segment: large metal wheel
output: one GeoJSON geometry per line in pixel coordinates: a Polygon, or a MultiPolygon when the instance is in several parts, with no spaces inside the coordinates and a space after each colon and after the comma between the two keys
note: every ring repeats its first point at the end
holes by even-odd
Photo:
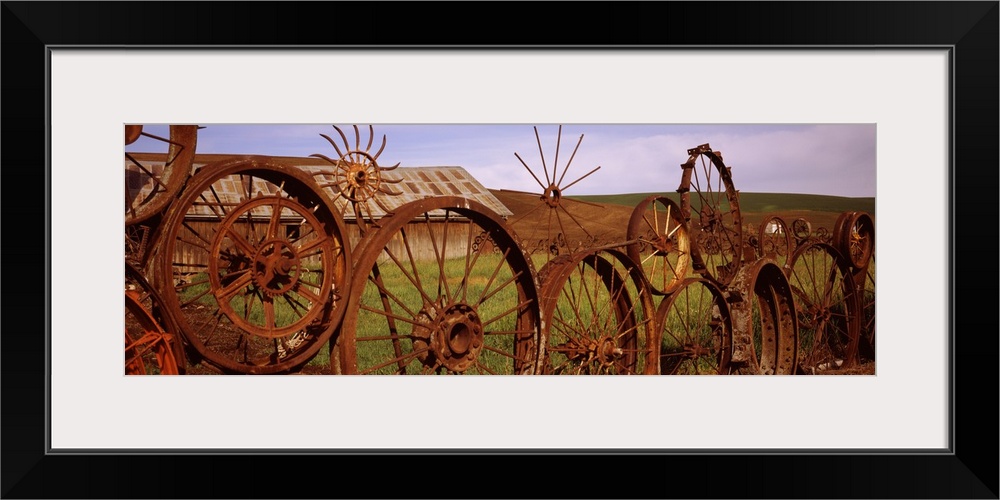
{"type": "Polygon", "coordinates": [[[196,147],[198,126],[194,125],[169,125],[169,137],[158,136],[143,130],[143,125],[125,125],[125,226],[137,224],[143,222],[164,210],[175,197],[191,173],[196,147]],[[140,143],[140,138],[147,138],[140,143]]]}
{"type": "Polygon", "coordinates": [[[618,250],[582,252],[553,259],[538,272],[543,285],[540,293],[543,335],[547,341],[544,352],[543,374],[657,374],[655,334],[651,293],[642,272],[633,260],[618,250]]]}
{"type": "Polygon", "coordinates": [[[739,197],[732,181],[730,168],[725,165],[720,152],[712,151],[708,143],[688,150],[689,158],[682,166],[682,180],[678,190],[681,197],[680,207],[693,241],[693,265],[696,272],[724,286],[731,282],[740,267],[743,254],[743,224],[739,206],[739,197]]]}
{"type": "Polygon", "coordinates": [[[798,248],[785,268],[794,298],[798,324],[798,365],[800,373],[813,374],[827,372],[841,368],[850,368],[856,365],[858,357],[858,344],[861,322],[859,298],[848,263],[835,248],[819,241],[807,243],[798,248]]]}
{"type": "Polygon", "coordinates": [[[272,162],[265,157],[240,157],[203,167],[189,182],[180,199],[173,205],[165,223],[157,277],[168,311],[187,341],[202,358],[226,372],[260,374],[291,371],[308,362],[329,339],[344,312],[348,287],[350,253],[346,243],[344,226],[331,203],[309,176],[296,168],[272,162]]]}
{"type": "Polygon", "coordinates": [[[703,374],[729,374],[732,368],[732,325],[729,310],[722,292],[713,282],[703,278],[688,278],[659,305],[656,322],[660,330],[659,367],[662,374],[698,375],[703,374]]]}
{"type": "Polygon", "coordinates": [[[795,373],[797,356],[797,324],[792,293],[787,279],[780,268],[773,260],[764,258],[740,269],[734,277],[728,299],[734,327],[734,348],[732,374],[790,375],[795,373]]]}
{"type": "Polygon", "coordinates": [[[626,237],[627,241],[633,242],[627,248],[628,256],[639,265],[647,278],[653,293],[663,295],[671,292],[678,287],[691,271],[691,243],[686,225],[679,206],[666,197],[653,195],[646,198],[635,207],[630,218],[626,237]]]}
{"type": "Polygon", "coordinates": [[[126,262],[125,271],[125,374],[130,375],[161,374],[166,375],[175,375],[184,372],[185,358],[180,340],[173,335],[160,313],[161,301],[157,293],[134,266],[126,262]]]}
{"type": "Polygon", "coordinates": [[[333,372],[348,374],[532,374],[538,372],[540,339],[538,298],[533,266],[519,247],[516,238],[499,216],[480,204],[461,197],[434,197],[405,204],[386,217],[358,244],[349,304],[338,335],[339,350],[331,358],[333,372]]]}

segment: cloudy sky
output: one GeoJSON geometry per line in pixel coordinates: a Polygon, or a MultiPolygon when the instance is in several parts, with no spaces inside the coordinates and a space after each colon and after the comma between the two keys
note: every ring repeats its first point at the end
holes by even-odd
{"type": "MultiPolygon", "coordinates": [[[[387,146],[379,158],[379,165],[408,167],[429,166],[462,166],[487,187],[540,192],[538,184],[515,156],[516,152],[542,181],[546,182],[534,126],[538,131],[546,165],[551,176],[559,141],[558,169],[561,176],[579,140],[584,135],[562,184],[566,185],[600,165],[601,169],[566,191],[569,195],[675,191],[680,181],[680,164],[687,160],[686,149],[706,143],[722,154],[727,165],[731,167],[735,188],[745,192],[779,192],[833,195],[851,197],[874,197],[876,192],[876,128],[874,124],[764,125],[643,125],[563,124],[560,140],[558,124],[484,125],[403,125],[373,124],[376,137],[371,152],[377,152],[384,134],[387,146]]],[[[203,124],[205,128],[199,131],[197,149],[198,153],[255,154],[282,156],[307,156],[317,152],[334,158],[337,154],[320,133],[340,139],[332,125],[243,125],[203,124]]],[[[338,124],[354,145],[352,124],[338,124]]],[[[126,148],[130,151],[148,150],[142,139],[126,148]]],[[[362,149],[367,144],[368,124],[359,124],[362,136],[362,149]]],[[[166,134],[166,127],[146,127],[150,133],[166,134]]]]}

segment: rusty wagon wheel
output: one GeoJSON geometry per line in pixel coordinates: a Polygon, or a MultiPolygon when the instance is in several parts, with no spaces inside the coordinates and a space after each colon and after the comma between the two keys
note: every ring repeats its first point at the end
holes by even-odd
{"type": "Polygon", "coordinates": [[[859,298],[848,263],[835,248],[827,244],[816,241],[799,246],[785,268],[794,298],[798,324],[798,363],[800,372],[806,374],[852,367],[856,364],[858,356],[858,345],[861,323],[859,298]]]}
{"type": "Polygon", "coordinates": [[[844,212],[838,219],[834,227],[833,244],[841,254],[848,259],[851,266],[857,269],[866,267],[874,252],[875,236],[874,223],[870,215],[864,212],[844,212]]]}
{"type": "Polygon", "coordinates": [[[798,325],[796,320],[794,299],[787,279],[781,268],[772,259],[763,258],[738,270],[731,285],[729,301],[733,325],[733,364],[731,373],[737,374],[788,375],[795,373],[798,341],[798,325]]]}
{"type": "Polygon", "coordinates": [[[533,265],[520,248],[517,239],[498,215],[479,203],[461,197],[434,197],[407,203],[379,221],[379,227],[358,243],[349,305],[338,334],[339,352],[331,355],[332,371],[346,374],[532,374],[538,371],[540,337],[538,298],[533,265]]]}
{"type": "Polygon", "coordinates": [[[627,247],[627,252],[630,259],[639,264],[649,283],[653,293],[661,295],[670,293],[679,286],[691,271],[691,243],[688,231],[679,206],[668,198],[652,194],[637,205],[630,216],[626,237],[627,241],[636,241],[627,247]]]}
{"type": "Polygon", "coordinates": [[[624,253],[616,250],[595,250],[557,257],[546,264],[539,272],[542,284],[540,293],[543,335],[546,339],[543,364],[543,374],[657,374],[653,304],[649,287],[638,265],[624,253]]]}
{"type": "Polygon", "coordinates": [[[225,372],[263,374],[291,371],[307,363],[330,338],[344,311],[348,286],[350,254],[345,229],[331,202],[308,175],[297,168],[272,162],[266,157],[240,157],[205,166],[191,178],[179,200],[171,208],[164,227],[162,248],[158,256],[158,280],[169,313],[184,338],[201,357],[225,372]]]}
{"type": "Polygon", "coordinates": [[[783,265],[793,252],[794,248],[793,237],[789,228],[783,219],[777,216],[766,218],[759,229],[758,242],[759,257],[767,257],[775,260],[779,265],[783,265]]]}
{"type": "Polygon", "coordinates": [[[125,374],[130,375],[158,374],[173,375],[183,373],[185,364],[181,342],[169,330],[159,312],[161,301],[157,293],[134,266],[125,262],[125,374]]]}
{"type": "Polygon", "coordinates": [[[792,223],[791,229],[796,241],[796,245],[801,244],[812,236],[812,229],[811,224],[805,219],[800,217],[794,220],[792,223]]]}
{"type": "Polygon", "coordinates": [[[688,278],[659,305],[656,323],[660,330],[659,365],[661,374],[699,375],[704,374],[729,374],[732,367],[731,361],[733,348],[732,325],[729,309],[721,289],[711,281],[703,278],[688,278]]]}
{"type": "Polygon", "coordinates": [[[144,131],[142,125],[125,125],[125,226],[137,224],[143,222],[159,213],[167,207],[178,193],[191,173],[196,147],[198,126],[194,125],[169,125],[169,137],[163,137],[144,131]],[[147,152],[128,151],[130,145],[137,142],[142,136],[149,139],[140,144],[147,152]]]}
{"type": "Polygon", "coordinates": [[[689,158],[682,166],[682,180],[678,190],[681,197],[680,207],[693,241],[693,267],[696,272],[724,286],[731,281],[740,267],[743,251],[743,223],[739,205],[739,197],[732,181],[730,169],[724,164],[721,153],[712,150],[708,143],[688,150],[689,158]]]}

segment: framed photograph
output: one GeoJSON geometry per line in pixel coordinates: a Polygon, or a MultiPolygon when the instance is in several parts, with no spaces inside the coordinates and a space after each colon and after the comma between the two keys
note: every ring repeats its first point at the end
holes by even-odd
{"type": "MultiPolygon", "coordinates": [[[[462,27],[462,45],[439,45],[436,32],[454,25],[410,24],[415,7],[372,4],[336,5],[340,19],[364,20],[366,35],[349,43],[330,43],[313,4],[113,4],[4,2],[5,69],[24,78],[5,80],[4,165],[32,165],[8,170],[8,186],[45,186],[45,216],[28,215],[12,234],[37,234],[42,251],[8,253],[8,283],[35,285],[34,293],[5,294],[9,322],[18,310],[32,335],[4,335],[3,497],[310,496],[331,472],[349,477],[371,468],[390,472],[378,492],[345,485],[345,496],[494,495],[521,497],[531,489],[523,479],[489,480],[466,466],[489,454],[493,464],[538,467],[541,475],[568,479],[560,495],[727,497],[998,497],[996,464],[976,457],[996,456],[996,426],[979,427],[977,417],[996,415],[994,392],[961,380],[996,380],[996,336],[975,334],[997,328],[961,306],[993,264],[966,261],[973,248],[955,230],[995,206],[997,147],[997,3],[666,3],[666,18],[637,3],[610,13],[601,4],[574,4],[575,16],[630,25],[629,34],[575,39],[572,45],[485,44],[462,27]],[[876,200],[879,278],[877,371],[857,376],[487,377],[232,376],[125,377],[122,368],[121,329],[122,126],[138,124],[204,124],[198,148],[224,139],[207,133],[249,127],[293,141],[321,124],[334,139],[316,146],[336,146],[341,124],[372,124],[375,148],[383,127],[397,132],[449,128],[453,141],[424,147],[456,147],[462,128],[494,127],[463,139],[512,127],[549,129],[679,127],[739,144],[738,128],[771,128],[788,139],[740,149],[776,164],[804,149],[766,185],[779,186],[782,177],[816,178],[830,156],[868,162],[844,153],[865,141],[820,148],[795,131],[808,128],[826,136],[852,130],[870,142],[875,173],[861,176],[845,164],[842,175],[876,200]],[[216,459],[245,470],[295,470],[295,480],[226,480],[223,492],[198,490],[191,478],[213,473],[216,459]],[[645,461],[686,480],[636,479],[630,470],[645,461]],[[396,464],[431,455],[414,470],[396,464]],[[893,30],[878,29],[872,19],[893,20],[893,30]],[[380,40],[382,32],[404,34],[407,40],[380,40]],[[256,29],[227,31],[234,21],[256,29]],[[16,99],[34,104],[30,109],[10,106],[16,99]]],[[[255,261],[272,274],[254,283],[272,298],[286,295],[298,273],[268,251],[291,255],[293,248],[267,239],[255,261]]],[[[447,372],[468,369],[452,350],[477,341],[474,312],[456,310],[461,319],[450,349],[425,341],[447,372]]],[[[648,191],[674,191],[688,154],[713,154],[708,150],[661,159],[664,180],[648,191]]],[[[530,31],[545,31],[542,19],[503,11],[498,16],[530,31]]],[[[277,203],[309,224],[324,220],[308,203],[277,203]]],[[[199,199],[180,195],[194,217],[169,217],[165,227],[193,228],[199,199]]],[[[8,215],[38,203],[20,187],[9,192],[8,215]]],[[[251,372],[222,353],[202,352],[222,371],[251,372]]],[[[545,205],[558,204],[561,185],[545,170],[545,205]]],[[[175,273],[207,265],[197,258],[162,261],[175,273]]],[[[357,368],[356,351],[341,349],[338,367],[357,368]]],[[[149,129],[145,134],[182,142],[183,131],[149,129]]],[[[484,167],[475,174],[491,187],[505,175],[484,167]]],[[[210,179],[189,181],[218,197],[210,179]]],[[[462,213],[488,233],[491,221],[462,213]]],[[[194,323],[199,313],[190,307],[177,314],[194,323]]],[[[735,165],[770,163],[727,156],[735,165]]],[[[214,222],[238,231],[234,216],[214,222]]],[[[347,311],[352,325],[373,320],[347,311]]],[[[249,328],[277,330],[273,319],[249,328]]],[[[250,316],[223,312],[236,325],[250,316]]],[[[419,199],[419,178],[405,188],[419,199]]],[[[267,196],[225,205],[262,204],[267,196]]],[[[283,171],[254,163],[252,172],[283,171]]],[[[639,140],[615,143],[640,151],[639,140]]],[[[272,355],[279,360],[289,347],[284,343],[272,355]]]]}

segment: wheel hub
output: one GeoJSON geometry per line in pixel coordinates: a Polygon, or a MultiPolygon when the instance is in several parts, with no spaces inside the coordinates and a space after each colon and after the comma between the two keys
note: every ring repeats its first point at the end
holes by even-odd
{"type": "Polygon", "coordinates": [[[447,307],[425,306],[419,315],[427,319],[426,326],[414,327],[414,350],[425,348],[429,351],[418,358],[426,366],[431,368],[444,367],[451,371],[462,372],[474,365],[485,343],[482,323],[476,311],[470,305],[459,303],[447,307]]]}
{"type": "Polygon", "coordinates": [[[550,184],[545,190],[541,198],[547,205],[553,208],[558,207],[560,203],[561,197],[561,192],[558,186],[554,184],[550,184]]]}
{"type": "Polygon", "coordinates": [[[664,235],[661,235],[651,242],[652,245],[657,256],[665,256],[674,251],[675,245],[674,241],[664,235]]]}
{"type": "Polygon", "coordinates": [[[293,248],[285,240],[275,239],[263,242],[254,257],[254,279],[259,288],[266,294],[273,297],[287,292],[297,285],[299,272],[299,260],[293,248]]]}
{"type": "Polygon", "coordinates": [[[358,188],[365,186],[368,180],[368,176],[365,165],[354,163],[349,169],[349,175],[348,177],[351,187],[358,188]]]}
{"type": "Polygon", "coordinates": [[[603,366],[609,366],[615,362],[622,354],[622,350],[618,348],[614,339],[607,336],[603,336],[598,341],[594,343],[594,351],[595,357],[603,366]]]}
{"type": "Polygon", "coordinates": [[[617,345],[614,339],[609,336],[603,336],[597,339],[570,339],[564,344],[558,346],[568,358],[574,361],[585,365],[595,361],[603,366],[609,366],[616,362],[621,356],[623,352],[617,345]]]}

